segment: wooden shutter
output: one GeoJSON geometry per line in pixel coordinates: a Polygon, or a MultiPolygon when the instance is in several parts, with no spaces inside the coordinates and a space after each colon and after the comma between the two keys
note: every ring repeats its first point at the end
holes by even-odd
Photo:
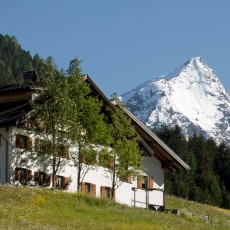
{"type": "Polygon", "coordinates": [[[55,174],[54,178],[54,182],[53,183],[54,187],[57,187],[58,185],[58,178],[55,174]]]}
{"type": "Polygon", "coordinates": [[[34,181],[38,183],[39,183],[39,173],[40,172],[36,171],[34,173],[34,181]]]}
{"type": "Polygon", "coordinates": [[[114,165],[115,161],[116,160],[112,159],[109,164],[109,168],[112,169],[114,168],[114,165]]]}
{"type": "Polygon", "coordinates": [[[50,186],[51,179],[51,175],[53,174],[48,174],[46,180],[46,186],[50,186]]]}
{"type": "Polygon", "coordinates": [[[130,174],[127,178],[127,182],[130,183],[131,183],[131,178],[130,174]]]}
{"type": "Polygon", "coordinates": [[[142,176],[138,176],[137,179],[137,187],[138,189],[142,189],[142,176]]]}
{"type": "Polygon", "coordinates": [[[92,184],[92,193],[93,197],[96,197],[96,184],[92,184]]]}
{"type": "Polygon", "coordinates": [[[20,168],[15,168],[15,181],[19,181],[20,180],[21,170],[20,168]]]}
{"type": "Polygon", "coordinates": [[[101,189],[100,193],[101,192],[100,196],[101,194],[101,198],[105,198],[105,186],[101,186],[100,191],[101,189]]]}
{"type": "Polygon", "coordinates": [[[148,177],[149,183],[149,189],[153,189],[154,184],[153,177],[148,177]]]}
{"type": "Polygon", "coordinates": [[[64,147],[64,157],[67,158],[69,157],[69,148],[68,147],[64,147]]]}
{"type": "Polygon", "coordinates": [[[20,135],[16,135],[16,147],[18,147],[19,149],[20,145],[20,135]]]}
{"type": "Polygon", "coordinates": [[[32,171],[31,170],[27,170],[27,178],[28,180],[32,180],[32,171]]]}
{"type": "Polygon", "coordinates": [[[27,149],[32,149],[32,137],[27,137],[27,149]]]}
{"type": "Polygon", "coordinates": [[[64,177],[64,189],[67,190],[69,189],[69,178],[68,177],[64,177]]]}
{"type": "Polygon", "coordinates": [[[114,194],[113,199],[115,202],[116,198],[116,190],[114,190],[114,194]]]}
{"type": "Polygon", "coordinates": [[[81,192],[84,193],[85,193],[85,182],[81,182],[81,192]]]}
{"type": "Polygon", "coordinates": [[[39,152],[40,150],[40,140],[41,139],[37,138],[35,140],[35,151],[39,152]]]}

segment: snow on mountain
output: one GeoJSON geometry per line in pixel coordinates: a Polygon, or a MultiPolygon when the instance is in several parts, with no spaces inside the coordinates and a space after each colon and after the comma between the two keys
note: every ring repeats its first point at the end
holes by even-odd
{"type": "Polygon", "coordinates": [[[171,73],[148,81],[144,83],[127,93],[121,95],[121,100],[128,108],[132,112],[149,127],[158,127],[164,124],[171,126],[178,125],[181,127],[183,132],[187,137],[195,132],[204,136],[214,138],[218,143],[222,141],[230,142],[230,97],[218,78],[214,73],[203,61],[199,56],[191,59],[182,66],[171,73]]]}

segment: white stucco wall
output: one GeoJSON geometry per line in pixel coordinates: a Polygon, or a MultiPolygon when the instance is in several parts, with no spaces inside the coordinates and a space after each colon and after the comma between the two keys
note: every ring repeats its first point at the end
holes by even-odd
{"type": "MultiPolygon", "coordinates": [[[[26,151],[22,149],[16,148],[15,142],[15,138],[16,134],[20,134],[33,137],[33,141],[32,145],[35,146],[35,138],[32,133],[25,130],[21,130],[13,128],[7,132],[1,129],[1,133],[7,137],[9,141],[9,159],[10,165],[9,170],[10,178],[10,182],[13,183],[15,182],[15,167],[21,167],[26,168],[32,170],[32,173],[39,170],[48,173],[52,173],[51,162],[41,162],[37,161],[36,156],[37,153],[32,151],[26,151]]],[[[125,204],[134,206],[134,195],[136,201],[135,205],[139,207],[146,207],[146,196],[147,194],[147,202],[150,204],[159,205],[163,205],[163,192],[155,190],[150,191],[146,194],[146,190],[138,189],[134,192],[131,188],[137,188],[137,178],[132,178],[132,183],[123,182],[120,187],[116,191],[116,201],[125,204]]],[[[153,177],[154,181],[154,189],[164,189],[164,172],[161,166],[161,162],[153,156],[151,157],[145,157],[142,162],[143,168],[143,175],[149,176],[153,177]]],[[[100,187],[103,186],[111,187],[111,179],[108,173],[106,168],[100,167],[93,167],[86,175],[83,181],[89,183],[96,184],[96,196],[100,198],[100,187]]],[[[68,164],[60,168],[57,174],[63,176],[68,177],[72,180],[69,186],[68,192],[77,192],[77,167],[71,166],[71,162],[68,162],[68,164]]],[[[5,183],[4,173],[1,173],[6,171],[5,164],[6,161],[5,156],[5,144],[3,139],[1,143],[0,153],[0,157],[1,177],[0,182],[5,183]]]]}

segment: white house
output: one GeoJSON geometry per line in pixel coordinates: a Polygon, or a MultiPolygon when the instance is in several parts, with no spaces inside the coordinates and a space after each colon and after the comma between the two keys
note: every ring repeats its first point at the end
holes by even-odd
{"type": "MultiPolygon", "coordinates": [[[[9,183],[43,186],[47,187],[51,186],[51,180],[52,166],[47,162],[38,161],[35,154],[39,154],[39,148],[42,148],[42,142],[35,134],[19,124],[24,123],[26,117],[30,110],[29,101],[32,95],[33,89],[36,85],[36,77],[35,72],[26,72],[24,76],[24,83],[20,85],[16,84],[7,86],[0,88],[0,133],[1,137],[0,142],[0,184],[9,183]]],[[[175,171],[184,170],[188,170],[189,166],[161,140],[128,110],[124,109],[125,114],[130,118],[139,138],[140,145],[144,153],[144,157],[142,162],[143,168],[142,176],[135,178],[127,178],[116,190],[115,201],[129,205],[148,208],[164,208],[164,174],[165,170],[175,171]]],[[[81,185],[81,191],[85,193],[89,193],[97,197],[111,197],[111,182],[109,177],[107,167],[99,166],[91,169],[86,175],[81,185]]],[[[66,190],[70,192],[77,192],[77,170],[69,161],[65,166],[61,167],[55,177],[55,187],[66,190]]],[[[92,94],[96,96],[106,104],[110,106],[114,106],[92,80],[89,76],[85,76],[85,80],[91,88],[92,94]]],[[[68,161],[63,153],[63,161],[68,161]]]]}

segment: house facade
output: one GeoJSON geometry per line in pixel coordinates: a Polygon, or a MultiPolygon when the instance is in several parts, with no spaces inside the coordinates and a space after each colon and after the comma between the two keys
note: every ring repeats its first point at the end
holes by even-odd
{"type": "MultiPolygon", "coordinates": [[[[20,85],[11,85],[0,88],[0,133],[1,137],[0,148],[0,184],[9,183],[19,185],[49,187],[53,184],[58,189],[63,189],[69,192],[77,192],[77,178],[78,174],[77,169],[69,159],[68,154],[77,150],[77,148],[61,149],[62,153],[61,158],[63,163],[60,167],[54,178],[54,182],[52,182],[52,165],[50,160],[38,158],[39,150],[47,148],[47,144],[37,135],[28,128],[18,124],[24,124],[30,111],[29,101],[33,94],[33,88],[36,87],[36,76],[34,72],[26,72],[24,77],[25,81],[20,85]]],[[[125,114],[130,118],[133,125],[139,138],[139,144],[144,154],[142,162],[142,171],[138,177],[134,177],[124,178],[121,182],[115,193],[115,201],[132,206],[157,209],[165,206],[164,195],[164,172],[167,170],[188,170],[189,166],[174,152],[128,110],[124,109],[125,114]]],[[[111,198],[111,176],[107,167],[99,163],[92,166],[85,176],[80,185],[81,192],[90,194],[96,197],[111,198]]],[[[92,80],[89,76],[85,76],[85,80],[91,89],[93,95],[97,96],[101,100],[108,106],[114,106],[112,102],[108,99],[92,80]]],[[[96,160],[100,162],[100,155],[97,155],[96,160]]]]}

